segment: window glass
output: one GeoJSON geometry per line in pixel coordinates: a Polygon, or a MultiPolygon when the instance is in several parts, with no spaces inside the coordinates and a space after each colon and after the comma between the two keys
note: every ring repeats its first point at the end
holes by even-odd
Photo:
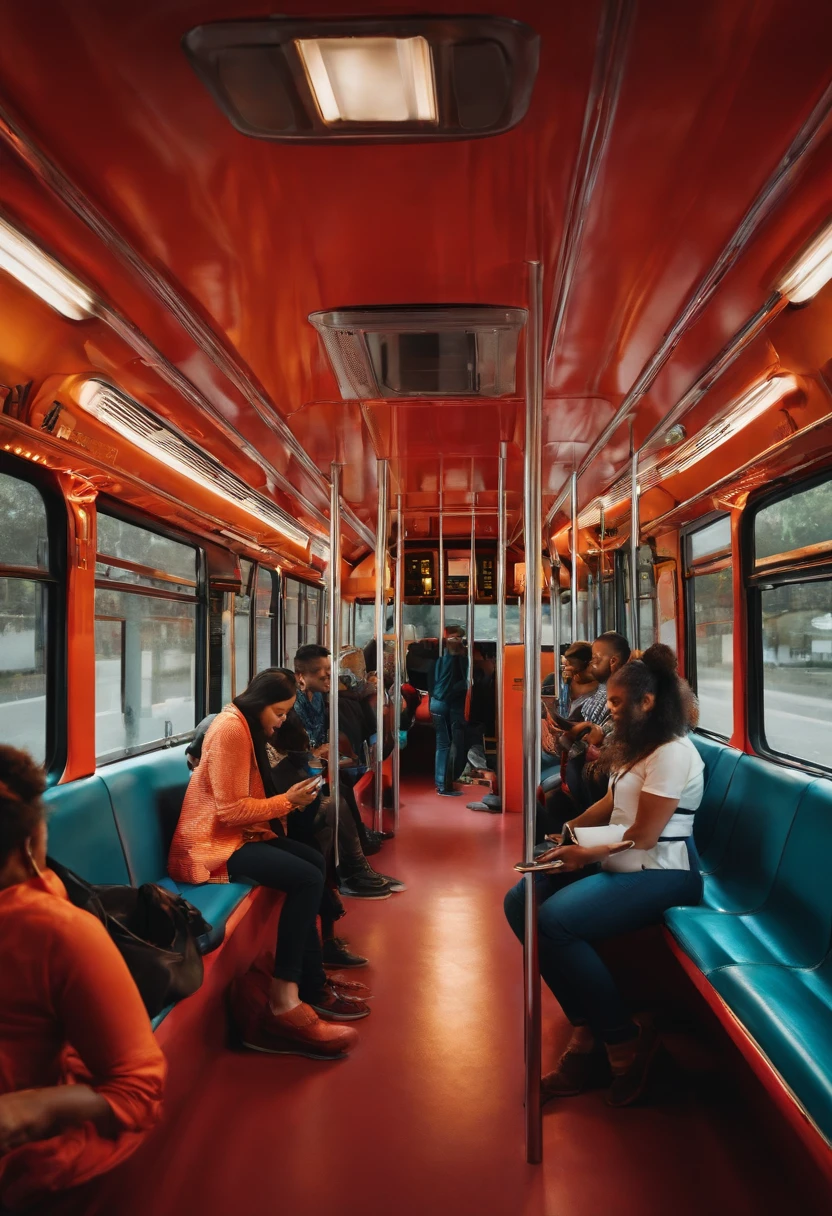
{"type": "Polygon", "coordinates": [[[690,552],[690,561],[696,561],[713,554],[724,552],[731,549],[731,525],[730,516],[726,515],[713,523],[689,534],[690,552]]]}
{"type": "Polygon", "coordinates": [[[161,590],[173,590],[190,589],[196,586],[197,572],[197,552],[193,547],[108,515],[99,513],[97,542],[98,558],[96,572],[98,578],[152,587],[161,590]],[[130,566],[144,568],[139,570],[131,569],[130,566]]]}
{"type": "Polygon", "coordinates": [[[125,584],[117,588],[97,583],[95,596],[96,698],[96,755],[107,758],[192,731],[196,724],[196,644],[197,610],[196,581],[198,552],[194,547],[160,536],[138,526],[98,514],[98,578],[125,584]],[[140,569],[110,564],[110,560],[134,564],[140,569]],[[158,595],[146,594],[148,585],[159,591],[158,595]]]}
{"type": "Polygon", "coordinates": [[[763,646],[763,737],[770,750],[831,768],[830,739],[832,735],[832,581],[818,581],[764,588],[761,593],[763,646]]]}
{"type": "Polygon", "coordinates": [[[319,643],[319,631],[321,612],[321,588],[306,586],[306,627],[304,644],[319,643]]]}
{"type": "Polygon", "coordinates": [[[284,599],[285,650],[284,661],[290,667],[295,655],[301,644],[301,629],[300,616],[301,604],[300,597],[302,586],[297,580],[286,577],[284,599]]]}
{"type": "Polygon", "coordinates": [[[639,623],[639,637],[635,644],[630,636],[632,629],[629,610],[630,594],[629,569],[629,549],[619,550],[619,567],[622,597],[622,618],[617,627],[619,632],[623,633],[634,648],[644,650],[656,642],[656,620],[655,583],[652,550],[649,545],[640,545],[638,553],[639,623]]]}
{"type": "Polygon", "coordinates": [[[255,673],[274,665],[273,647],[274,625],[273,603],[274,595],[274,577],[272,571],[265,567],[258,565],[257,574],[255,610],[255,673]]]}
{"type": "Polygon", "coordinates": [[[832,541],[832,479],[764,507],[757,512],[754,523],[755,557],[757,561],[814,545],[821,545],[832,541]]]}
{"type": "Polygon", "coordinates": [[[241,592],[234,595],[234,697],[244,691],[251,679],[251,586],[253,563],[241,559],[241,592]]]}
{"type": "Polygon", "coordinates": [[[2,522],[0,529],[0,565],[13,566],[26,566],[44,570],[48,569],[47,517],[45,504],[41,495],[34,485],[15,477],[0,472],[0,518],[2,522]]]}
{"type": "MultiPolygon", "coordinates": [[[[0,739],[3,743],[26,749],[39,763],[46,759],[46,667],[45,644],[47,636],[47,584],[28,579],[0,577],[0,739]]],[[[27,483],[17,482],[18,487],[32,488],[27,483]]]]}
{"type": "Polygon", "coordinates": [[[729,738],[733,729],[733,605],[732,571],[730,567],[717,572],[693,577],[694,631],[696,690],[700,705],[700,724],[703,729],[729,738]]]}

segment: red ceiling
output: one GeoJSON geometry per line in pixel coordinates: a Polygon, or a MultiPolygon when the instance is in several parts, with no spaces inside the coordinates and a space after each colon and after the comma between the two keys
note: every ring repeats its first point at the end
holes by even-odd
{"type": "MultiPolygon", "coordinates": [[[[433,145],[290,146],[249,139],[232,129],[192,71],[179,45],[184,32],[203,21],[268,14],[270,5],[229,0],[72,0],[23,4],[1,0],[0,101],[32,141],[28,149],[9,140],[0,167],[0,203],[97,288],[209,402],[322,511],[326,494],[251,406],[252,394],[288,424],[320,471],[344,463],[344,494],[365,521],[374,522],[376,455],[393,460],[393,488],[415,512],[436,504],[441,476],[449,503],[494,505],[499,441],[510,443],[511,507],[519,507],[523,402],[344,404],[307,315],[312,311],[354,304],[437,302],[527,303],[525,260],[543,261],[547,358],[544,431],[544,489],[554,495],[614,412],[700,279],[709,271],[832,78],[832,6],[825,0],[700,0],[695,4],[585,0],[507,2],[497,13],[527,21],[542,37],[540,69],[529,113],[519,128],[493,139],[433,145]],[[625,30],[622,84],[589,205],[557,352],[550,351],[558,261],[603,14],[618,8],[625,30]],[[112,227],[95,233],[75,214],[30,170],[33,146],[42,152],[112,227]],[[137,257],[112,246],[113,228],[137,257]]],[[[778,270],[829,212],[832,195],[832,145],[827,135],[800,167],[784,196],[678,347],[638,410],[635,433],[642,439],[767,296],[778,270]]],[[[112,369],[127,389],[181,424],[229,463],[244,468],[215,425],[110,336],[96,332],[63,367],[36,361],[39,374],[112,369]]],[[[619,471],[626,456],[626,428],[621,429],[582,480],[581,499],[588,499],[619,471]]],[[[742,360],[745,383],[778,359],[768,334],[742,360]]],[[[431,12],[480,11],[480,0],[439,1],[431,12]]],[[[366,1],[359,11],[413,13],[411,5],[366,1]]],[[[355,12],[353,4],[321,2],[316,17],[355,12]]],[[[308,6],[290,3],[284,15],[301,14],[308,6]]],[[[245,476],[263,480],[256,466],[245,465],[245,476]]]]}

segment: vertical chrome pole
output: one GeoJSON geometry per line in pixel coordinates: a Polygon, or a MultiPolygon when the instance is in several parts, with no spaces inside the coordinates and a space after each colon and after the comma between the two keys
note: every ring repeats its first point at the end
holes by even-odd
{"type": "Polygon", "coordinates": [[[578,566],[578,520],[577,489],[578,477],[577,470],[572,472],[570,493],[571,503],[571,558],[572,566],[571,589],[571,642],[578,640],[578,597],[579,589],[578,566]]]}
{"type": "Polygon", "coordinates": [[[498,731],[498,787],[500,792],[502,810],[505,811],[505,734],[503,725],[504,670],[506,589],[507,547],[506,482],[507,442],[500,442],[498,472],[498,539],[496,593],[497,605],[497,649],[495,677],[496,709],[496,723],[498,731]]]}
{"type": "Polygon", "coordinates": [[[375,831],[383,831],[383,794],[382,779],[385,695],[384,680],[384,631],[386,608],[387,525],[388,505],[388,476],[389,468],[387,459],[378,459],[377,463],[378,507],[375,565],[376,582],[375,587],[375,622],[377,687],[376,706],[376,732],[377,736],[375,772],[375,831]]]}
{"type": "Polygon", "coordinates": [[[632,649],[640,649],[640,639],[638,561],[640,530],[639,492],[638,475],[638,453],[634,441],[632,420],[630,426],[631,442],[631,473],[630,478],[631,514],[630,555],[629,567],[630,623],[631,636],[629,640],[632,649]]]}
{"type": "Polygon", "coordinates": [[[328,628],[328,647],[330,651],[332,667],[331,689],[329,699],[329,757],[328,772],[330,793],[335,810],[334,849],[335,867],[339,865],[339,814],[340,792],[339,747],[339,686],[338,675],[341,647],[341,566],[340,465],[334,462],[331,465],[330,543],[329,563],[327,573],[327,590],[329,601],[328,628]]]}
{"type": "Polygon", "coordinates": [[[395,668],[393,692],[394,706],[393,796],[394,818],[394,831],[398,831],[400,814],[401,748],[400,743],[401,721],[402,675],[405,669],[405,650],[403,634],[404,541],[401,493],[396,498],[396,551],[394,597],[395,668]]]}
{"type": "Polygon", "coordinates": [[[475,605],[477,581],[475,547],[476,541],[475,497],[472,486],[471,528],[467,615],[468,655],[467,685],[469,701],[473,683],[473,651],[475,628],[475,605]]]}
{"type": "MultiPolygon", "coordinates": [[[[532,861],[535,835],[536,796],[540,778],[541,739],[540,726],[541,601],[539,572],[541,557],[542,516],[542,404],[543,382],[542,329],[542,268],[540,262],[529,262],[529,306],[526,340],[526,387],[524,475],[524,517],[526,580],[524,621],[523,786],[524,810],[524,859],[532,861]]],[[[525,875],[525,894],[524,968],[525,972],[525,1088],[526,1156],[529,1164],[542,1161],[542,1116],[540,1102],[541,1058],[541,1020],[537,912],[533,875],[525,875]]]]}
{"type": "Polygon", "coordinates": [[[443,464],[440,456],[439,481],[439,543],[438,550],[439,572],[439,636],[438,640],[439,646],[438,651],[440,659],[444,653],[445,633],[445,576],[443,494],[443,464]]]}
{"type": "Polygon", "coordinates": [[[560,559],[552,537],[549,541],[549,554],[550,566],[549,587],[550,609],[552,620],[554,660],[554,678],[556,695],[560,698],[561,684],[561,669],[560,660],[561,638],[560,605],[560,559]]]}
{"type": "Polygon", "coordinates": [[[599,563],[599,617],[600,633],[606,632],[605,593],[605,581],[604,577],[606,567],[605,536],[605,511],[603,503],[600,507],[600,519],[599,532],[600,540],[599,563]]]}

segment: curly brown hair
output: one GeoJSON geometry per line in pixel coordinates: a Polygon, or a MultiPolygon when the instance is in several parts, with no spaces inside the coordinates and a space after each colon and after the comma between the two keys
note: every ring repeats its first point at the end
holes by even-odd
{"type": "Polygon", "coordinates": [[[44,770],[27,752],[5,745],[0,745],[0,864],[4,864],[12,853],[23,846],[43,819],[45,814],[41,799],[46,786],[44,770]]]}

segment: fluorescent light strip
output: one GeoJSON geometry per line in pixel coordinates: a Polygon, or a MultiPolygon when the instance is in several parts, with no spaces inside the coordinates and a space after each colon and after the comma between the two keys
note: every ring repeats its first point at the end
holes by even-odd
{"type": "Polygon", "coordinates": [[[219,462],[183,438],[143,407],[111,386],[95,380],[89,380],[83,386],[78,398],[79,405],[87,412],[162,463],[248,514],[264,528],[276,531],[302,548],[310,545],[310,535],[297,527],[291,517],[270,500],[248,487],[243,481],[227,471],[219,462]]]}
{"type": "Polygon", "coordinates": [[[96,309],[95,297],[85,286],[4,219],[0,216],[0,268],[30,290],[55,310],[71,320],[84,320],[94,316],[96,309]]]}
{"type": "MultiPolygon", "coordinates": [[[[792,374],[773,377],[754,386],[733,404],[729,410],[715,419],[697,435],[677,448],[671,457],[659,463],[655,457],[649,457],[639,469],[639,485],[641,494],[653,488],[662,481],[686,471],[733,437],[784,396],[798,388],[798,382],[792,374]]],[[[584,528],[600,524],[601,508],[605,510],[628,501],[630,490],[630,474],[615,481],[608,491],[588,504],[579,517],[579,525],[584,528]]]]}
{"type": "Polygon", "coordinates": [[[359,37],[298,39],[295,44],[323,121],[328,124],[339,122],[374,123],[437,122],[437,107],[431,48],[425,37],[416,36],[409,38],[377,37],[359,37]]]}
{"type": "Polygon", "coordinates": [[[814,297],[832,277],[832,221],[830,221],[812,240],[787,270],[777,287],[779,294],[785,297],[793,304],[805,303],[814,297]]]}

